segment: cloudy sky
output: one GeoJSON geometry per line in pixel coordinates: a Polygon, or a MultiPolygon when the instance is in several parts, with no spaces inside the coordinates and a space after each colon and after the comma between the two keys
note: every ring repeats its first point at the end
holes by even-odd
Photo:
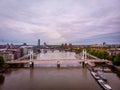
{"type": "Polygon", "coordinates": [[[31,44],[37,44],[37,39],[41,39],[42,44],[45,40],[48,44],[59,44],[63,43],[84,44],[103,43],[101,42],[112,43],[118,43],[120,44],[120,9],[120,0],[0,0],[0,43],[6,43],[6,42],[10,43],[14,43],[18,44],[26,42],[26,43],[31,44]]]}

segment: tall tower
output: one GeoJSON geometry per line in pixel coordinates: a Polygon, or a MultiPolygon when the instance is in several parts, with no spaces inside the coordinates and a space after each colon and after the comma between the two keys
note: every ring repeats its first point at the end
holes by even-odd
{"type": "Polygon", "coordinates": [[[38,39],[38,46],[40,46],[40,39],[38,39]]]}

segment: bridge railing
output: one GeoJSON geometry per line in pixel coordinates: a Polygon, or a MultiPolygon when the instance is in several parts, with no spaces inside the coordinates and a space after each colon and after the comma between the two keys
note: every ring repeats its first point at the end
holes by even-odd
{"type": "Polygon", "coordinates": [[[101,59],[97,57],[88,53],[86,53],[86,55],[93,58],[94,59],[100,60],[101,59]]]}
{"type": "Polygon", "coordinates": [[[26,58],[30,56],[30,54],[26,54],[28,55],[24,55],[24,56],[17,59],[14,60],[21,60],[26,58]]]}
{"type": "MultiPolygon", "coordinates": [[[[17,59],[14,60],[22,60],[26,58],[30,58],[30,54],[27,54],[17,59]]],[[[33,53],[33,56],[36,56],[36,53],[33,53]]]]}

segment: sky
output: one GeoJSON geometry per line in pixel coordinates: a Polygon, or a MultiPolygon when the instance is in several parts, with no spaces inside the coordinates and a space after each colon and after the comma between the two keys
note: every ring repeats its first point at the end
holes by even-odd
{"type": "Polygon", "coordinates": [[[0,0],[0,44],[10,43],[19,44],[26,42],[26,43],[34,45],[37,44],[37,40],[40,39],[42,44],[44,41],[48,44],[59,44],[63,43],[82,44],[94,44],[96,43],[101,44],[104,42],[109,43],[120,44],[120,8],[120,0],[0,0]]]}

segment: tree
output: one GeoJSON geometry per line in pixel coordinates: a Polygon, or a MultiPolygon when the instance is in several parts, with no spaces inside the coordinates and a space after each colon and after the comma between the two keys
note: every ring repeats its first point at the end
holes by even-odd
{"type": "Polygon", "coordinates": [[[5,64],[3,56],[0,56],[0,67],[3,67],[4,63],[5,64]]]}
{"type": "Polygon", "coordinates": [[[106,59],[109,54],[107,51],[103,51],[103,58],[106,59]]]}
{"type": "Polygon", "coordinates": [[[97,56],[99,51],[97,50],[95,50],[94,53],[95,56],[97,56]]]}
{"type": "Polygon", "coordinates": [[[75,54],[78,54],[82,52],[82,49],[79,48],[78,49],[77,48],[75,52],[77,53],[75,54]]]}
{"type": "Polygon", "coordinates": [[[109,55],[105,58],[112,61],[114,60],[114,56],[109,55]]]}
{"type": "Polygon", "coordinates": [[[114,64],[116,65],[120,65],[120,53],[116,55],[113,61],[114,64]]]}
{"type": "Polygon", "coordinates": [[[97,57],[101,59],[103,59],[103,55],[101,51],[98,51],[97,57]]]}

